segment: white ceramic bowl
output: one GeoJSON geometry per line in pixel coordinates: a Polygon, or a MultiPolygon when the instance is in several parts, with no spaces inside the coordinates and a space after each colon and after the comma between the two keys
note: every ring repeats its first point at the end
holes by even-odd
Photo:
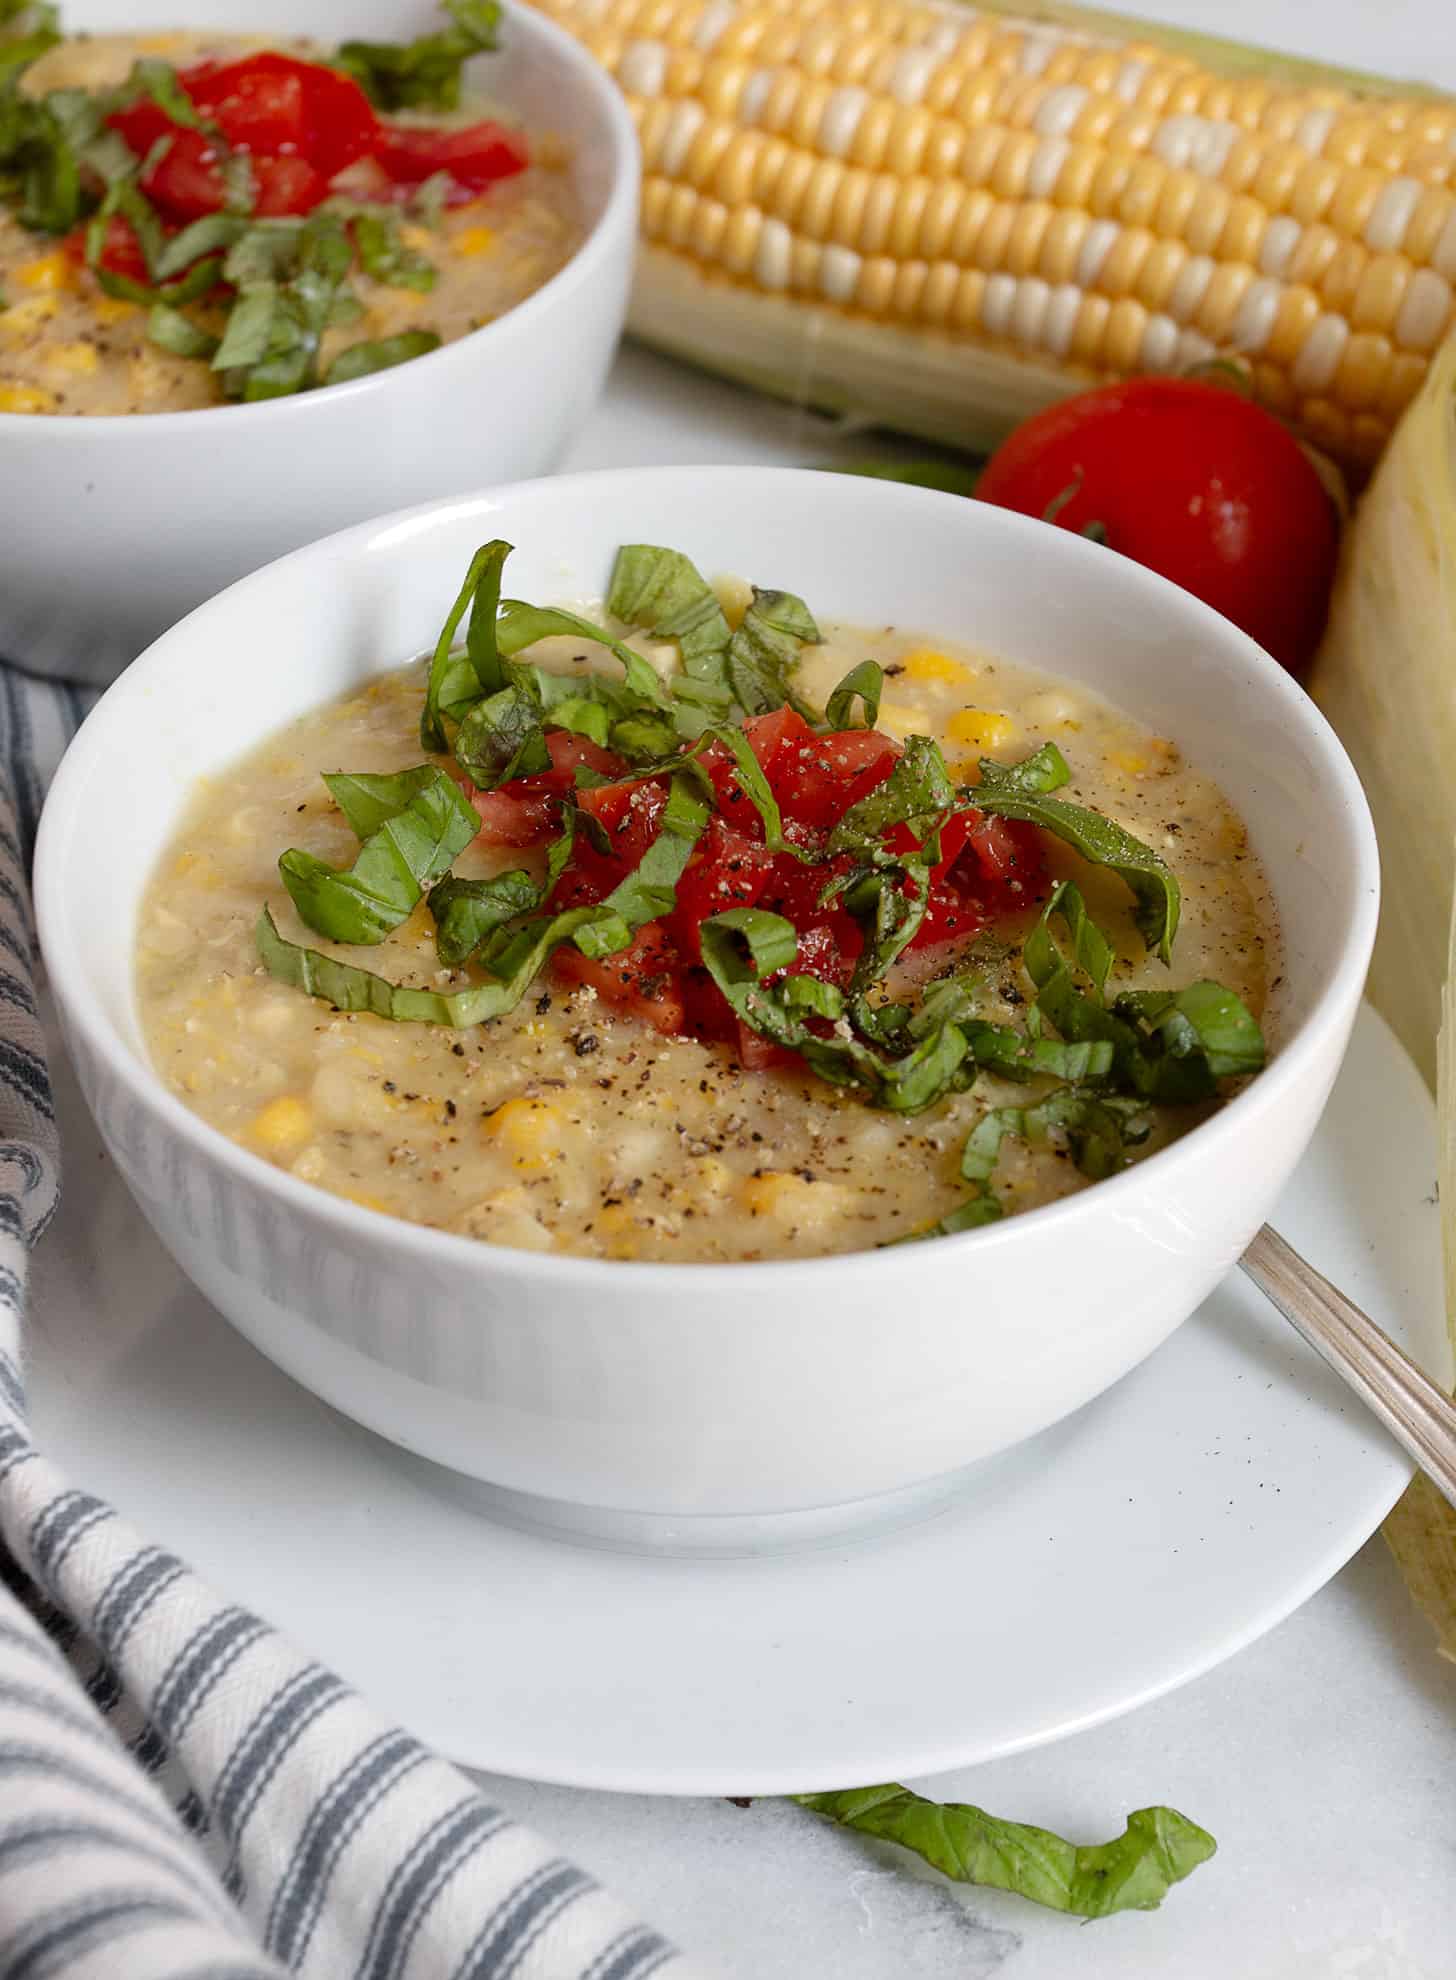
{"type": "Polygon", "coordinates": [[[1305,1149],[1345,1049],[1374,935],[1378,885],[1375,840],[1355,774],[1315,706],[1247,637],[1182,591],[1094,544],[989,506],[873,480],[784,470],[665,468],[562,477],[434,505],[335,535],[242,581],[164,636],[111,690],[82,729],[56,779],[41,827],[36,886],[42,946],[81,1083],[109,1146],[146,1215],[185,1270],[254,1345],[340,1410],[412,1450],[510,1491],[574,1505],[672,1517],[802,1512],[910,1489],[1024,1438],[1092,1398],[1158,1346],[1232,1265],[1305,1149]],[[510,591],[543,602],[600,593],[620,540],[678,545],[706,567],[800,590],[824,617],[923,629],[1088,683],[1180,745],[1237,804],[1271,878],[1287,944],[1277,1053],[1270,1068],[1208,1122],[1163,1153],[1068,1200],[978,1231],[925,1244],[804,1262],[687,1266],[602,1262],[498,1248],[400,1223],[311,1188],[226,1140],[167,1092],[145,1059],[133,993],[132,946],[139,896],[197,775],[218,772],[282,724],[430,645],[476,544],[500,535],[515,543],[510,591]]]}
{"type": "MultiPolygon", "coordinates": [[[[420,360],[342,386],[254,405],[122,418],[0,415],[0,653],[34,671],[105,683],[175,620],[235,578],[328,531],[402,505],[550,470],[594,406],[621,331],[635,242],[639,170],[637,139],[619,92],[581,45],[541,15],[508,0],[501,49],[472,66],[476,83],[536,128],[559,133],[571,143],[573,180],[589,232],[578,252],[556,276],[506,316],[420,360]]],[[[270,16],[291,35],[407,39],[442,22],[433,0],[291,0],[270,16]]],[[[65,26],[75,31],[232,27],[262,33],[270,20],[237,0],[155,0],[141,13],[123,0],[67,0],[65,26]]]]}

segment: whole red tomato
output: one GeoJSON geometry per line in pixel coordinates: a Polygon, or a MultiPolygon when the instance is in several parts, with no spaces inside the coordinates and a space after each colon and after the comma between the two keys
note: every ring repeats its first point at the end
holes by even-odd
{"type": "Polygon", "coordinates": [[[1281,422],[1234,391],[1190,379],[1141,378],[1089,391],[1056,404],[1018,427],[991,458],[975,489],[978,498],[1102,538],[1115,549],[1185,587],[1245,630],[1298,678],[1307,670],[1324,625],[1337,554],[1338,524],[1333,504],[1313,466],[1281,422]]]}

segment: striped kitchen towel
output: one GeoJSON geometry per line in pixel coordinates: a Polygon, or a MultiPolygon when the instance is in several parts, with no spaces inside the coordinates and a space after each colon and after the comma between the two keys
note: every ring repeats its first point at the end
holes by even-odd
{"type": "Polygon", "coordinates": [[[58,1200],[58,1149],[31,970],[32,938],[26,876],[41,795],[90,697],[0,668],[0,1577],[0,1893],[0,1980],[260,1980],[290,1971],[324,1980],[682,1980],[700,1972],[543,1840],[484,1799],[460,1772],[372,1714],[333,1674],[302,1655],[263,1621],[202,1584],[180,1560],[130,1530],[113,1509],[61,1475],[30,1440],[21,1370],[27,1260],[58,1200]]]}

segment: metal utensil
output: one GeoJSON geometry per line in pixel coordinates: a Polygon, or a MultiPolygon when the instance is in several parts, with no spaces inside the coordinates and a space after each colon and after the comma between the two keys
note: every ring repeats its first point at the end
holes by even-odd
{"type": "Polygon", "coordinates": [[[1449,1502],[1456,1506],[1456,1405],[1372,1320],[1266,1225],[1258,1232],[1240,1261],[1243,1270],[1298,1332],[1349,1385],[1419,1465],[1449,1502]]]}

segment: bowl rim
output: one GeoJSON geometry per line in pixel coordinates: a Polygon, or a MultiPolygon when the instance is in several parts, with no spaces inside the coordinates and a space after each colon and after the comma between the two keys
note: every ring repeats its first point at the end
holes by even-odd
{"type": "MultiPolygon", "coordinates": [[[[722,484],[805,478],[819,469],[675,464],[536,477],[431,501],[351,526],[277,559],[207,600],[153,643],[105,692],[68,747],[47,794],[37,834],[33,886],[38,941],[55,998],[97,1059],[160,1124],[243,1183],[275,1194],[287,1210],[322,1221],[339,1241],[392,1242],[420,1259],[584,1289],[626,1276],[659,1291],[702,1289],[705,1273],[732,1274],[745,1288],[800,1282],[846,1270],[899,1276],[917,1247],[897,1243],[800,1259],[705,1261],[614,1260],[516,1248],[441,1230],[365,1207],[279,1169],[212,1126],[168,1090],[149,1060],[122,1039],[90,986],[85,963],[63,937],[65,878],[60,840],[71,788],[131,697],[146,700],[152,674],[165,675],[194,622],[221,611],[235,590],[268,585],[279,568],[348,551],[381,537],[406,546],[434,525],[476,510],[495,519],[511,499],[546,489],[575,500],[610,483],[680,475],[722,484]]],[[[1174,1143],[1081,1191],[985,1225],[927,1241],[935,1257],[988,1255],[992,1248],[1070,1235],[1087,1216],[1114,1216],[1153,1170],[1162,1179],[1216,1159],[1297,1091],[1327,1047],[1329,1031],[1353,1023],[1374,942],[1380,895],[1379,855],[1371,812],[1357,774],[1326,716],[1289,674],[1246,634],[1192,594],[1130,559],[1119,559],[1121,584],[1186,614],[1190,633],[1223,653],[1225,666],[1250,666],[1317,754],[1357,848],[1346,925],[1324,990],[1262,1072],[1174,1143]]],[[[984,503],[971,511],[989,529],[1024,539],[1026,548],[1105,572],[1106,547],[1057,529],[1054,549],[1041,521],[984,503]]],[[[967,498],[875,478],[835,477],[860,500],[913,514],[967,498]]],[[[609,498],[597,501],[603,514],[622,514],[622,504],[609,498]]]]}
{"type": "Polygon", "coordinates": [[[614,255],[617,235],[625,228],[635,236],[640,174],[640,147],[625,99],[608,73],[576,38],[547,16],[517,0],[502,0],[511,30],[535,37],[594,94],[610,143],[611,181],[600,213],[569,259],[545,283],[488,323],[409,362],[338,384],[244,405],[223,404],[152,413],[43,415],[0,412],[0,440],[7,444],[23,435],[53,434],[57,445],[89,443],[122,446],[153,435],[164,437],[178,428],[200,440],[217,436],[211,429],[221,420],[227,429],[240,415],[249,418],[249,432],[259,432],[266,417],[273,422],[301,417],[301,409],[321,406],[345,408],[387,389],[400,371],[417,376],[417,367],[430,367],[445,390],[444,366],[472,361],[489,362],[492,344],[519,330],[529,332],[536,317],[570,301],[573,294],[596,279],[614,255]]]}

